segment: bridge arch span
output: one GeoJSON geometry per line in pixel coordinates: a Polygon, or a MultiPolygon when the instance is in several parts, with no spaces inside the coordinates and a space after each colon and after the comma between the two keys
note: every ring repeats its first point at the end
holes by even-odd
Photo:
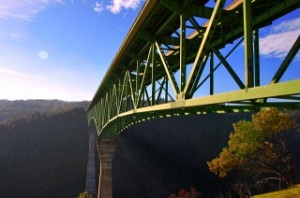
{"type": "MultiPolygon", "coordinates": [[[[255,111],[265,107],[276,107],[284,109],[300,109],[300,75],[287,75],[299,70],[294,65],[300,46],[300,35],[295,35],[294,42],[281,62],[276,67],[261,60],[260,30],[271,24],[276,20],[292,12],[299,12],[300,1],[288,0],[147,0],[129,31],[98,88],[87,110],[89,123],[95,122],[98,136],[98,148],[103,149],[103,154],[110,150],[109,164],[111,159],[115,144],[113,140],[123,130],[137,123],[158,118],[182,115],[255,111]],[[230,56],[236,54],[233,61],[230,56]]],[[[108,195],[103,197],[111,197],[111,190],[109,186],[108,195]]]]}
{"type": "Polygon", "coordinates": [[[291,75],[287,78],[282,77],[295,68],[291,66],[296,58],[300,45],[300,35],[294,37],[295,41],[282,61],[278,66],[270,67],[260,60],[260,36],[259,31],[276,20],[292,12],[296,12],[300,5],[300,1],[290,0],[259,0],[255,1],[233,0],[205,0],[201,1],[197,0],[174,1],[164,0],[152,0],[146,2],[130,30],[111,64],[87,110],[89,120],[95,119],[99,138],[106,139],[112,139],[123,130],[135,123],[161,117],[191,114],[250,111],[256,110],[263,107],[273,106],[289,109],[300,108],[300,77],[296,75],[291,75]],[[244,55],[235,56],[236,65],[229,57],[235,53],[243,53],[244,55]]]}

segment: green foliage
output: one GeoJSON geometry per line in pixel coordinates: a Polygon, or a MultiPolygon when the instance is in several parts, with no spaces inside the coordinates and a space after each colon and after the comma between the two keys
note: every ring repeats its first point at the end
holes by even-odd
{"type": "Polygon", "coordinates": [[[93,198],[93,196],[89,194],[87,193],[89,192],[83,192],[79,194],[76,198],[93,198]]]}
{"type": "Polygon", "coordinates": [[[254,179],[256,183],[265,183],[271,180],[276,180],[286,186],[293,184],[293,167],[291,163],[291,157],[288,151],[284,132],[291,128],[295,127],[295,121],[286,113],[280,112],[274,108],[267,109],[264,109],[252,116],[252,121],[243,120],[233,124],[234,131],[229,136],[228,146],[224,148],[218,157],[207,163],[210,170],[221,177],[224,177],[232,171],[236,171],[244,177],[249,177],[250,175],[254,179]]]}

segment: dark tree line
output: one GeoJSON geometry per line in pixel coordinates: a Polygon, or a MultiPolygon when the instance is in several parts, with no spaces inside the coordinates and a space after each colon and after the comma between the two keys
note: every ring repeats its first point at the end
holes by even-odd
{"type": "Polygon", "coordinates": [[[88,145],[88,130],[85,107],[85,103],[69,104],[59,101],[30,101],[23,108],[21,104],[26,101],[13,102],[17,106],[15,107],[8,101],[1,101],[0,108],[8,110],[5,112],[15,111],[20,117],[12,117],[4,124],[0,124],[0,197],[20,197],[24,198],[59,197],[63,198],[68,197],[75,197],[80,192],[84,191],[88,145]],[[31,105],[37,102],[37,106],[31,105]],[[6,103],[11,105],[4,106],[6,103]],[[49,111],[45,111],[49,107],[49,111]]]}
{"type": "Polygon", "coordinates": [[[17,100],[13,101],[7,100],[0,100],[0,123],[5,123],[3,122],[11,121],[18,118],[30,115],[37,113],[52,114],[63,112],[70,110],[74,108],[82,108],[86,109],[88,107],[89,103],[88,101],[76,102],[67,102],[59,100],[17,100]]]}

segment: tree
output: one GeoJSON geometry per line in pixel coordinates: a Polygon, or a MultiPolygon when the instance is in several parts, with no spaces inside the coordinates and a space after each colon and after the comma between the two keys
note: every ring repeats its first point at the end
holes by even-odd
{"type": "Polygon", "coordinates": [[[93,198],[92,195],[91,195],[87,192],[83,192],[79,194],[76,198],[93,198]]]}
{"type": "Polygon", "coordinates": [[[218,157],[207,163],[210,170],[219,176],[224,177],[233,171],[239,175],[239,185],[244,185],[247,180],[248,194],[251,194],[251,190],[253,186],[257,189],[268,183],[278,184],[283,187],[286,187],[294,184],[294,171],[291,156],[288,151],[285,133],[287,130],[296,126],[294,120],[286,113],[280,112],[274,108],[267,109],[263,109],[252,117],[252,121],[243,120],[233,124],[234,131],[229,135],[228,146],[224,148],[218,157]],[[249,184],[250,180],[254,183],[249,184]],[[243,184],[242,180],[246,181],[243,184]]]}

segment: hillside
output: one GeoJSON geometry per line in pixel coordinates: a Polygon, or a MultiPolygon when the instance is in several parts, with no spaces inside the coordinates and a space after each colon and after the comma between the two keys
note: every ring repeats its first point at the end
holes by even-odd
{"type": "Polygon", "coordinates": [[[46,114],[63,112],[74,108],[82,108],[86,109],[88,107],[89,103],[88,101],[76,102],[67,102],[59,100],[17,100],[13,101],[7,100],[0,100],[0,123],[4,123],[10,120],[14,120],[21,117],[37,113],[48,113],[46,114]]]}
{"type": "MultiPolygon", "coordinates": [[[[75,198],[80,192],[84,191],[88,148],[88,129],[85,110],[89,102],[69,103],[61,101],[34,100],[26,101],[0,101],[0,118],[2,115],[2,124],[0,124],[0,197],[10,198],[75,198]]],[[[118,143],[113,165],[113,188],[115,198],[137,197],[146,198],[167,198],[170,194],[177,193],[181,188],[188,189],[193,186],[201,192],[201,197],[211,197],[228,186],[228,180],[218,178],[208,170],[206,162],[216,156],[227,143],[228,135],[232,130],[232,123],[242,119],[250,119],[250,114],[244,113],[240,114],[220,114],[194,115],[183,117],[175,117],[153,120],[132,126],[118,136],[118,143]]],[[[290,131],[288,136],[290,148],[295,160],[297,181],[300,182],[300,157],[298,153],[300,149],[300,138],[299,131],[290,131]]],[[[292,115],[300,126],[300,111],[292,111],[292,115]]]]}
{"type": "Polygon", "coordinates": [[[88,132],[85,108],[86,104],[82,103],[77,103],[69,104],[65,102],[51,101],[32,101],[28,102],[22,101],[1,101],[0,109],[2,120],[6,123],[0,125],[0,197],[25,198],[33,198],[54,197],[58,198],[75,197],[79,192],[84,191],[88,146],[88,132]],[[17,118],[13,119],[12,109],[18,110],[15,114],[17,118]],[[41,105],[35,105],[35,102],[41,105]]]}

